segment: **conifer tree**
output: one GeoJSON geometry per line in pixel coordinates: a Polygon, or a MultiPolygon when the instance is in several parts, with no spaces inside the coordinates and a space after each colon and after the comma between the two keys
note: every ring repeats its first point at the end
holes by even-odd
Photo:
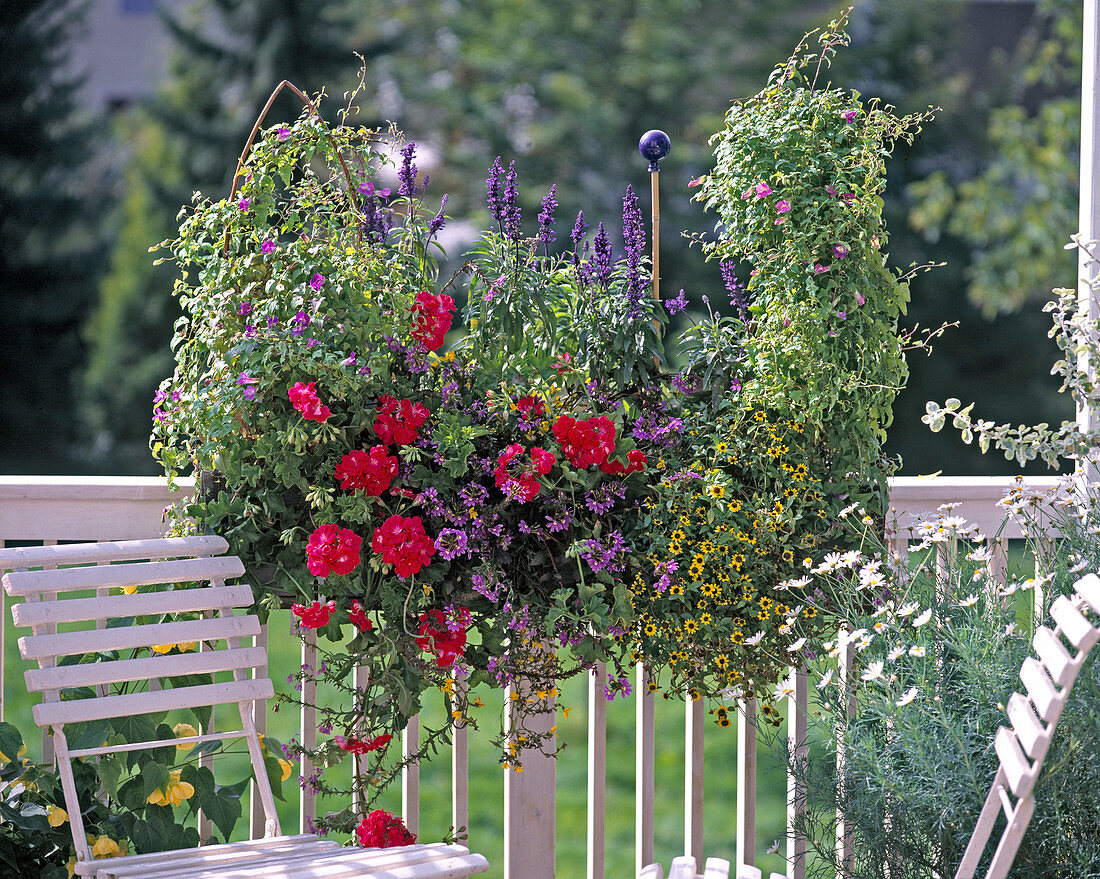
{"type": "Polygon", "coordinates": [[[0,188],[0,311],[5,328],[0,358],[0,471],[11,473],[65,472],[70,469],[75,405],[73,375],[83,354],[79,328],[93,299],[103,250],[97,221],[104,211],[104,194],[88,164],[101,129],[80,117],[74,93],[78,83],[58,73],[73,30],[82,10],[67,0],[5,0],[0,6],[0,188]]]}

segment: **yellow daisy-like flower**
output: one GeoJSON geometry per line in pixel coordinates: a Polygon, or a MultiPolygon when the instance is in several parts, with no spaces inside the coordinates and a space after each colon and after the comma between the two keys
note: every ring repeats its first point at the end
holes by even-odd
{"type": "Polygon", "coordinates": [[[672,585],[669,589],[669,594],[678,596],[683,595],[683,587],[681,584],[677,583],[672,585]]]}
{"type": "Polygon", "coordinates": [[[703,613],[700,618],[700,623],[704,626],[708,626],[712,623],[712,618],[711,614],[707,613],[703,613]]]}
{"type": "Polygon", "coordinates": [[[793,551],[789,548],[784,550],[781,554],[782,561],[789,564],[793,563],[794,557],[793,551]]]}
{"type": "Polygon", "coordinates": [[[692,619],[688,619],[683,624],[683,630],[689,634],[693,634],[697,632],[699,628],[698,622],[692,619]]]}
{"type": "Polygon", "coordinates": [[[193,785],[180,780],[181,770],[177,769],[171,771],[169,780],[164,789],[156,789],[147,799],[148,803],[154,805],[167,805],[178,806],[193,796],[195,792],[193,785]]]}
{"type": "Polygon", "coordinates": [[[688,570],[689,576],[694,580],[698,580],[702,576],[703,570],[703,565],[692,564],[688,570]]]}
{"type": "Polygon", "coordinates": [[[47,808],[47,819],[50,826],[56,828],[69,821],[67,811],[55,805],[51,804],[47,808]]]}
{"type": "Polygon", "coordinates": [[[716,444],[714,448],[716,452],[721,454],[727,452],[729,449],[729,444],[723,441],[716,444]]]}
{"type": "Polygon", "coordinates": [[[765,596],[759,599],[759,604],[761,608],[770,608],[773,603],[772,599],[765,596]]]}
{"type": "Polygon", "coordinates": [[[720,485],[712,485],[707,488],[707,494],[711,497],[717,499],[723,498],[725,494],[725,488],[720,485]]]}
{"type": "Polygon", "coordinates": [[[711,554],[714,550],[714,544],[709,540],[704,540],[700,545],[700,552],[704,555],[711,554]]]}
{"type": "Polygon", "coordinates": [[[803,608],[803,616],[807,618],[812,618],[816,616],[817,612],[815,608],[811,606],[803,608]]]}
{"type": "Polygon", "coordinates": [[[753,413],[753,417],[755,421],[760,422],[765,421],[766,417],[764,412],[758,410],[753,413]]]}
{"type": "Polygon", "coordinates": [[[670,536],[671,540],[676,542],[683,541],[686,536],[684,531],[680,529],[677,529],[672,532],[670,536]]]}
{"type": "Polygon", "coordinates": [[[730,639],[732,643],[739,644],[743,643],[744,637],[743,633],[739,628],[730,634],[730,639]]]}
{"type": "Polygon", "coordinates": [[[728,665],[729,661],[729,657],[724,654],[719,654],[715,659],[715,664],[719,669],[724,670],[728,665]]]}
{"type": "Polygon", "coordinates": [[[734,500],[727,503],[727,508],[728,512],[733,513],[739,512],[742,508],[742,502],[738,500],[734,500]]]}
{"type": "Polygon", "coordinates": [[[654,623],[650,622],[645,627],[645,634],[651,637],[655,635],[657,631],[657,627],[654,623]]]}
{"type": "MultiPolygon", "coordinates": [[[[199,734],[193,725],[181,722],[176,724],[172,730],[176,738],[180,738],[196,736],[199,734]]],[[[186,751],[192,749],[195,745],[194,741],[176,744],[177,750],[186,751]]]]}

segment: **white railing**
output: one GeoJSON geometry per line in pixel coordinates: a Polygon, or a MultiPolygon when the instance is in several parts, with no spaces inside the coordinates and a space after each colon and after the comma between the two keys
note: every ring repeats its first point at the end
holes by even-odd
{"type": "MultiPolygon", "coordinates": [[[[0,544],[28,541],[50,544],[70,540],[109,540],[149,537],[161,534],[164,508],[181,497],[169,493],[163,479],[136,477],[0,477],[0,544]]],[[[527,753],[522,773],[504,770],[502,875],[507,879],[538,879],[555,875],[555,761],[527,753]]],[[[996,504],[1015,480],[996,477],[897,477],[891,484],[892,511],[899,526],[893,549],[904,554],[910,528],[918,518],[933,518],[940,504],[957,503],[956,512],[991,536],[1001,533],[993,565],[1004,568],[1008,540],[1025,536],[1011,520],[1003,529],[1004,513],[996,504]]],[[[604,668],[600,667],[589,681],[587,755],[587,877],[601,879],[605,876],[607,797],[608,707],[603,695],[604,668]]],[[[655,699],[648,691],[645,671],[639,668],[635,685],[635,870],[654,859],[655,812],[659,805],[664,819],[670,810],[668,802],[655,796],[654,765],[661,744],[654,738],[655,699]]],[[[736,750],[736,800],[724,806],[734,812],[725,844],[735,837],[736,849],[728,853],[739,863],[754,864],[758,860],[757,805],[759,799],[754,705],[740,705],[736,750]]],[[[683,851],[701,863],[706,853],[703,832],[704,802],[704,703],[687,700],[684,719],[684,758],[683,851]]],[[[451,795],[453,827],[469,826],[469,741],[466,729],[453,730],[451,795]]],[[[793,778],[787,777],[787,874],[790,879],[805,879],[805,842],[791,831],[802,799],[793,778]]],[[[796,675],[796,687],[788,708],[788,736],[792,749],[804,747],[808,703],[806,675],[796,675]]],[[[419,827],[420,770],[413,767],[403,777],[402,810],[407,824],[415,833],[419,827]]],[[[0,628],[0,720],[9,695],[23,684],[2,663],[9,631],[6,608],[0,603],[3,619],[0,628]]],[[[306,707],[300,717],[300,740],[308,747],[317,740],[316,712],[306,707]]],[[[302,790],[297,817],[304,830],[318,808],[310,790],[302,790]]],[[[405,754],[415,750],[418,727],[411,724],[402,741],[405,754]]],[[[1039,490],[1054,486],[1056,477],[1025,479],[1025,486],[1039,490]]],[[[316,665],[315,650],[307,643],[302,648],[302,664],[316,665]]],[[[263,835],[259,809],[253,809],[252,834],[263,835]]],[[[471,838],[472,849],[487,847],[487,841],[471,838]]],[[[842,656],[840,674],[845,675],[850,658],[842,656]]],[[[292,637],[272,630],[264,638],[292,637]]],[[[300,773],[307,778],[313,768],[303,763],[300,773]]],[[[50,756],[48,739],[43,740],[44,759],[50,756]]],[[[266,729],[267,717],[260,717],[257,724],[266,729]]],[[[848,856],[842,841],[840,858],[848,856]]],[[[18,719],[25,730],[29,719],[18,719]]]]}

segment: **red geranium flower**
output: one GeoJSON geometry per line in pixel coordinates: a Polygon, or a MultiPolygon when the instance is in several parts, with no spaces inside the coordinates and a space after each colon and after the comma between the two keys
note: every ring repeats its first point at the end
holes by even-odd
{"type": "Polygon", "coordinates": [[[378,445],[372,448],[369,452],[357,450],[344,455],[335,470],[334,474],[341,488],[348,491],[362,489],[370,497],[378,497],[389,488],[398,471],[398,459],[388,454],[385,446],[378,445]]]}
{"type": "Polygon", "coordinates": [[[446,295],[434,295],[426,291],[420,291],[412,308],[412,337],[430,351],[438,350],[444,344],[446,333],[450,330],[455,309],[454,299],[446,295]]]}
{"type": "Polygon", "coordinates": [[[579,420],[563,415],[556,419],[553,426],[553,432],[567,458],[575,467],[586,468],[592,465],[603,465],[615,449],[616,429],[614,423],[605,416],[598,416],[584,420],[579,420]]]}
{"type": "Polygon", "coordinates": [[[343,529],[334,524],[326,524],[318,527],[309,537],[306,548],[308,569],[314,576],[325,577],[331,573],[340,574],[350,573],[360,562],[360,554],[362,538],[349,529],[343,529]]]}
{"type": "Polygon", "coordinates": [[[620,460],[612,460],[600,465],[600,469],[604,472],[611,475],[625,474],[628,475],[635,472],[640,472],[644,470],[648,463],[648,459],[644,452],[636,449],[627,453],[627,463],[625,466],[620,460]]]}
{"type": "Polygon", "coordinates": [[[416,835],[409,832],[402,819],[385,810],[375,810],[362,820],[356,828],[356,832],[360,846],[368,847],[378,847],[382,848],[408,845],[416,843],[416,835]]]}
{"type": "Polygon", "coordinates": [[[542,415],[544,412],[544,404],[542,400],[532,395],[521,398],[516,401],[515,406],[517,411],[524,420],[529,420],[542,415]]]}
{"type": "Polygon", "coordinates": [[[323,605],[318,601],[314,601],[311,605],[305,606],[298,604],[292,605],[292,613],[300,619],[300,624],[303,628],[312,629],[320,628],[328,624],[331,615],[336,609],[334,600],[323,605]]]}
{"type": "Polygon", "coordinates": [[[378,750],[384,749],[392,738],[392,734],[385,734],[366,740],[359,740],[353,736],[349,737],[338,736],[334,737],[335,742],[343,750],[350,753],[360,755],[378,750]]]}
{"type": "Polygon", "coordinates": [[[349,611],[349,620],[362,632],[372,631],[373,627],[372,621],[367,617],[366,613],[361,604],[358,600],[354,600],[349,611]]]}
{"type": "Polygon", "coordinates": [[[433,609],[419,615],[418,637],[414,640],[420,649],[434,653],[436,657],[437,668],[447,668],[453,665],[456,660],[462,657],[467,640],[467,629],[470,623],[470,614],[468,608],[462,607],[456,610],[449,622],[441,610],[433,609]]]}
{"type": "Polygon", "coordinates": [[[512,444],[505,449],[498,458],[494,473],[496,485],[512,497],[522,502],[529,502],[538,494],[542,486],[536,475],[547,475],[556,461],[556,457],[549,451],[539,448],[532,449],[530,453],[530,463],[523,467],[517,475],[513,475],[512,461],[524,451],[523,446],[519,444],[512,444]]]}
{"type": "Polygon", "coordinates": [[[431,413],[422,403],[413,403],[409,400],[398,401],[390,395],[383,395],[379,401],[378,413],[374,425],[374,431],[383,443],[401,446],[408,445],[416,441],[419,427],[423,425],[431,413]]]}
{"type": "Polygon", "coordinates": [[[294,408],[302,414],[303,418],[320,422],[325,422],[331,415],[331,410],[326,406],[322,404],[316,393],[316,382],[303,383],[299,382],[288,389],[288,396],[294,408]]]}
{"type": "Polygon", "coordinates": [[[416,516],[406,518],[399,515],[393,515],[373,531],[372,550],[382,556],[383,561],[393,565],[399,577],[405,578],[414,575],[423,567],[429,564],[431,556],[436,552],[434,541],[426,535],[421,518],[416,516]]]}

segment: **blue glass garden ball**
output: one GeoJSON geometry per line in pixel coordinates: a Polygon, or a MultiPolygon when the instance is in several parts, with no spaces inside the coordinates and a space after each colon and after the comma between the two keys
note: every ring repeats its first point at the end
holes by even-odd
{"type": "Polygon", "coordinates": [[[671,142],[669,137],[664,131],[654,129],[646,132],[639,141],[639,151],[643,157],[649,161],[651,171],[657,169],[657,163],[669,154],[671,147],[671,142]]]}

